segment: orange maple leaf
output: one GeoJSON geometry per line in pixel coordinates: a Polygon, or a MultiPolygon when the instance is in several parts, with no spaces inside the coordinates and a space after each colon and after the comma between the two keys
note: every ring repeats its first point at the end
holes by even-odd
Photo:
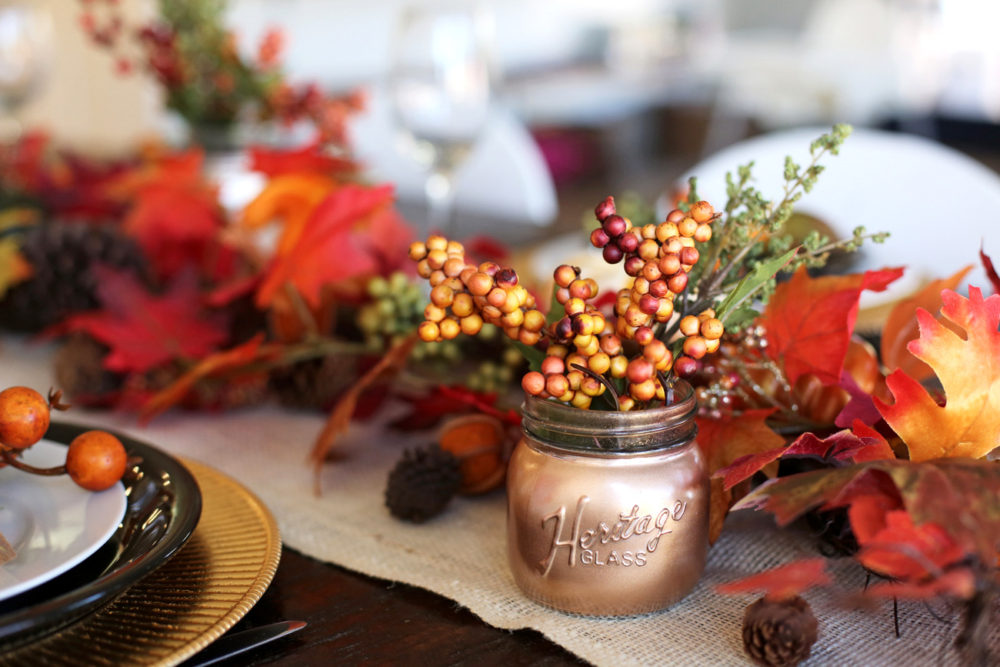
{"type": "Polygon", "coordinates": [[[919,461],[950,456],[983,457],[1000,444],[1000,294],[984,299],[979,288],[971,287],[968,300],[951,290],[943,290],[941,314],[965,333],[963,337],[922,309],[917,310],[920,338],[909,343],[908,350],[932,368],[941,383],[947,402],[940,406],[924,387],[902,370],[896,370],[886,380],[895,402],[890,405],[876,398],[874,403],[886,421],[908,446],[911,461],[919,461]]]}
{"type": "Polygon", "coordinates": [[[901,267],[842,276],[810,277],[803,266],[799,268],[789,281],[778,286],[759,321],[767,331],[768,341],[767,354],[782,366],[789,382],[794,385],[800,376],[810,373],[815,375],[825,384],[835,384],[839,382],[858,311],[858,301],[862,290],[881,291],[902,275],[901,267]]]}
{"type": "Polygon", "coordinates": [[[273,177],[257,197],[246,206],[242,213],[240,221],[243,226],[250,228],[259,228],[276,220],[282,224],[281,236],[278,244],[277,253],[287,253],[298,240],[309,219],[319,204],[332,192],[337,188],[337,182],[325,174],[296,172],[273,177]]]}
{"type": "MultiPolygon", "coordinates": [[[[710,476],[742,457],[767,451],[781,446],[785,441],[767,425],[765,420],[773,413],[774,409],[746,410],[741,415],[729,418],[711,419],[697,419],[698,429],[697,441],[705,458],[710,476]]],[[[724,488],[722,479],[711,478],[709,538],[713,543],[722,531],[725,515],[736,500],[733,488],[724,488]]]]}
{"type": "Polygon", "coordinates": [[[917,319],[915,315],[917,308],[922,308],[930,312],[937,312],[941,306],[941,292],[946,289],[954,290],[971,269],[971,264],[948,278],[931,281],[916,293],[898,302],[891,311],[881,332],[880,357],[888,371],[902,369],[911,377],[918,381],[923,381],[933,376],[933,370],[906,350],[908,343],[918,337],[917,319]]]}

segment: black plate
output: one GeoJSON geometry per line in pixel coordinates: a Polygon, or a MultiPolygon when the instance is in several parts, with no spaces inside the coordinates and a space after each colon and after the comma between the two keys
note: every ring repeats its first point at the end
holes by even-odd
{"type": "MultiPolygon", "coordinates": [[[[123,521],[108,541],[86,560],[56,578],[0,603],[0,650],[4,650],[58,630],[101,608],[172,557],[188,540],[196,527],[201,511],[201,494],[194,477],[179,461],[148,444],[117,434],[129,456],[142,459],[135,467],[139,474],[125,484],[127,504],[123,521]]],[[[45,436],[47,440],[67,445],[75,436],[94,427],[54,422],[45,436]]]]}

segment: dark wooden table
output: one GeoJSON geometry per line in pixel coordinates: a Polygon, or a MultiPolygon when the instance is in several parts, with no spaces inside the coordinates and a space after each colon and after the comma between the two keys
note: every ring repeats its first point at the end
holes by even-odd
{"type": "Polygon", "coordinates": [[[419,588],[372,578],[329,564],[323,563],[286,548],[273,582],[260,601],[230,632],[284,620],[302,620],[309,624],[302,630],[218,664],[245,665],[469,665],[541,665],[550,667],[587,664],[531,629],[512,632],[493,628],[451,600],[419,588]]]}

